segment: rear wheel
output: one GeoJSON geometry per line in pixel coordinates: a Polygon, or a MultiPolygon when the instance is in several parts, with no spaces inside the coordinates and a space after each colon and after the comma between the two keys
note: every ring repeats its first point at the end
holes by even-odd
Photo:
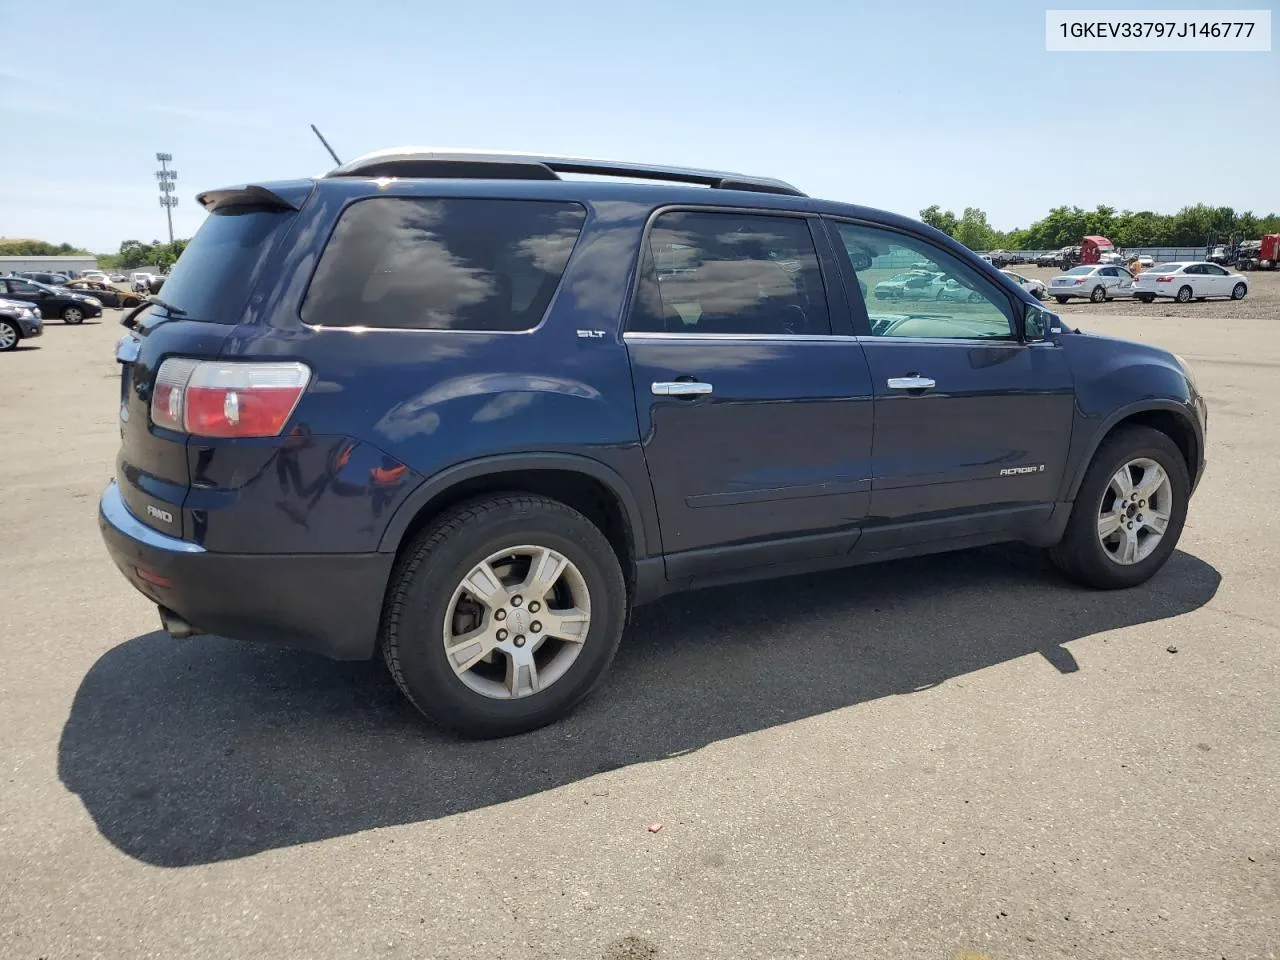
{"type": "Polygon", "coordinates": [[[1065,296],[1055,296],[1056,301],[1060,304],[1065,304],[1068,302],[1069,298],[1065,296]]]}
{"type": "Polygon", "coordinates": [[[1190,302],[1192,298],[1192,290],[1190,286],[1183,286],[1178,291],[1176,295],[1177,302],[1182,303],[1190,302]]]}
{"type": "Polygon", "coordinates": [[[1238,283],[1232,288],[1231,299],[1236,300],[1243,299],[1248,289],[1244,283],[1238,283]]]}
{"type": "Polygon", "coordinates": [[[1102,285],[1098,285],[1092,290],[1090,298],[1091,302],[1096,303],[1104,302],[1106,298],[1106,293],[1105,289],[1102,285]]]}
{"type": "Polygon", "coordinates": [[[62,313],[62,318],[65,323],[75,325],[81,324],[84,319],[84,313],[80,308],[73,306],[67,306],[62,313]]]}
{"type": "Polygon", "coordinates": [[[18,329],[14,323],[6,319],[0,319],[0,352],[12,350],[16,347],[20,339],[20,334],[18,329]]]}
{"type": "Polygon", "coordinates": [[[1115,589],[1135,586],[1148,580],[1162,567],[1175,548],[1185,521],[1190,487],[1188,471],[1180,450],[1168,436],[1153,429],[1136,425],[1120,427],[1102,442],[1082,482],[1062,541],[1049,551],[1056,566],[1069,578],[1096,589],[1115,589]]]}
{"type": "Polygon", "coordinates": [[[384,608],[381,640],[384,658],[398,686],[420,711],[436,722],[468,737],[498,737],[532,730],[562,717],[590,692],[608,668],[621,638],[626,606],[626,588],[618,558],[600,530],[578,512],[557,501],[540,496],[513,494],[472,501],[446,512],[413,540],[395,566],[384,608]]]}

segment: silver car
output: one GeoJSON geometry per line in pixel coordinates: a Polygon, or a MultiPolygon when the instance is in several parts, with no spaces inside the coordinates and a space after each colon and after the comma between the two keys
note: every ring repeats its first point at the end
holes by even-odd
{"type": "Polygon", "coordinates": [[[1133,295],[1134,276],[1126,267],[1112,264],[1091,264],[1077,266],[1052,279],[1048,286],[1048,293],[1060,303],[1064,303],[1073,298],[1086,298],[1095,304],[1120,297],[1128,297],[1133,295]]]}

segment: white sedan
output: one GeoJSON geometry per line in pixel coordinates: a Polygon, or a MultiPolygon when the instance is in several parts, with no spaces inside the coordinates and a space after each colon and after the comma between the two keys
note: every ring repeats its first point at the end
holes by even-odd
{"type": "Polygon", "coordinates": [[[1092,264],[1077,266],[1052,279],[1048,286],[1048,293],[1060,303],[1064,303],[1073,298],[1086,298],[1095,303],[1120,297],[1126,297],[1133,294],[1134,275],[1125,267],[1112,264],[1092,264]]]}
{"type": "Polygon", "coordinates": [[[1228,297],[1234,300],[1242,299],[1248,293],[1248,279],[1241,274],[1210,262],[1171,262],[1156,265],[1138,275],[1134,283],[1133,292],[1141,302],[1150,303],[1158,297],[1169,297],[1181,303],[1209,297],[1228,297]]]}
{"type": "Polygon", "coordinates": [[[1042,281],[1032,278],[1028,278],[1009,270],[1000,270],[1003,274],[1011,279],[1026,291],[1042,300],[1046,298],[1048,294],[1046,285],[1042,281]]]}

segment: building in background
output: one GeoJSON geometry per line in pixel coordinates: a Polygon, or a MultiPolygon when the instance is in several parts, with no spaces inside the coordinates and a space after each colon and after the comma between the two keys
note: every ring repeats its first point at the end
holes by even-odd
{"type": "Polygon", "coordinates": [[[40,272],[63,273],[73,277],[84,271],[98,268],[97,257],[90,255],[70,255],[68,256],[0,256],[0,276],[18,272],[40,272]]]}

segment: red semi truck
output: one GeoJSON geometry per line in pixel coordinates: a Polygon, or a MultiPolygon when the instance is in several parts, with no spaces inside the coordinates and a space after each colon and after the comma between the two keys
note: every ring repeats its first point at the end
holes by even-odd
{"type": "Polygon", "coordinates": [[[1280,268],[1280,234],[1266,234],[1258,241],[1246,241],[1240,245],[1236,263],[1237,268],[1247,270],[1271,270],[1280,268]]]}
{"type": "Polygon", "coordinates": [[[1106,237],[1098,235],[1086,235],[1078,248],[1072,248],[1070,252],[1064,252],[1061,263],[1061,267],[1064,271],[1076,265],[1101,263],[1104,255],[1115,252],[1114,244],[1106,237]]]}

